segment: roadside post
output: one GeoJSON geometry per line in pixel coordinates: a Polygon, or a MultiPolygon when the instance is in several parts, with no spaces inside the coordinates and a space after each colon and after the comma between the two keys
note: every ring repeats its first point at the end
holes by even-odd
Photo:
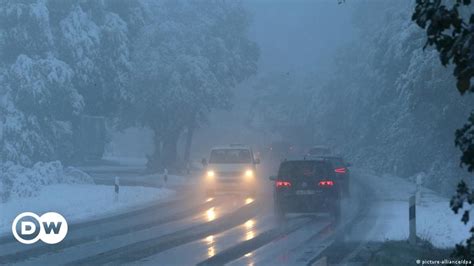
{"type": "Polygon", "coordinates": [[[409,241],[410,245],[415,245],[416,243],[416,195],[414,195],[409,198],[409,241]]]}
{"type": "Polygon", "coordinates": [[[421,203],[422,197],[421,193],[422,195],[421,187],[423,182],[423,178],[422,174],[418,174],[416,177],[416,196],[417,204],[420,205],[421,203]]]}
{"type": "Polygon", "coordinates": [[[119,177],[117,176],[115,176],[114,187],[114,201],[116,202],[118,201],[120,186],[119,177]]]}

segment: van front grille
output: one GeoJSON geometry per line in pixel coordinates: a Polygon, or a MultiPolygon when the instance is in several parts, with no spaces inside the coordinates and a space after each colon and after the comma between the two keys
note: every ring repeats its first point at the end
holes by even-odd
{"type": "Polygon", "coordinates": [[[231,172],[217,172],[217,176],[220,177],[234,177],[241,176],[242,174],[241,172],[237,171],[233,171],[231,172]]]}

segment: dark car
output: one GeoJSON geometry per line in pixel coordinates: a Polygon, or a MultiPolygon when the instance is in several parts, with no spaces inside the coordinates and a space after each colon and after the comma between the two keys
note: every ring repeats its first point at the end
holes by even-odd
{"type": "Polygon", "coordinates": [[[274,182],[274,198],[275,212],[278,218],[284,217],[286,213],[305,213],[328,212],[339,221],[341,206],[340,208],[341,190],[340,184],[336,180],[336,174],[330,160],[318,159],[312,160],[299,160],[285,161],[280,164],[278,175],[269,178],[274,182]]]}
{"type": "Polygon", "coordinates": [[[291,143],[281,140],[283,141],[273,141],[268,148],[268,154],[269,158],[276,160],[282,160],[289,157],[294,153],[295,153],[295,148],[291,143]]]}

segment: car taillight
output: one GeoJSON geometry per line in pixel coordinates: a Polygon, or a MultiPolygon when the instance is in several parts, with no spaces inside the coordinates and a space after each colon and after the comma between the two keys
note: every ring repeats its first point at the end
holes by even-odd
{"type": "Polygon", "coordinates": [[[291,183],[287,181],[276,181],[276,187],[291,187],[291,183]]]}
{"type": "Polygon", "coordinates": [[[346,173],[346,168],[342,167],[343,168],[336,168],[334,171],[337,173],[346,173]]]}
{"type": "Polygon", "coordinates": [[[334,185],[334,182],[330,180],[323,180],[325,181],[320,181],[319,184],[319,186],[324,187],[330,187],[334,185]]]}

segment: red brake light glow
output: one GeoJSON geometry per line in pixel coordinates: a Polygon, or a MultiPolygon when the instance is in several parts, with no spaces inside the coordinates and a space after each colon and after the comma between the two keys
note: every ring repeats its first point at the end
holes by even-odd
{"type": "Polygon", "coordinates": [[[276,187],[291,187],[291,183],[286,181],[276,181],[276,187]]]}
{"type": "Polygon", "coordinates": [[[336,168],[334,171],[337,173],[346,173],[346,168],[342,167],[343,168],[336,168]]]}
{"type": "Polygon", "coordinates": [[[325,187],[329,187],[334,185],[334,182],[330,180],[324,180],[326,181],[321,181],[319,182],[319,186],[325,187]]]}

